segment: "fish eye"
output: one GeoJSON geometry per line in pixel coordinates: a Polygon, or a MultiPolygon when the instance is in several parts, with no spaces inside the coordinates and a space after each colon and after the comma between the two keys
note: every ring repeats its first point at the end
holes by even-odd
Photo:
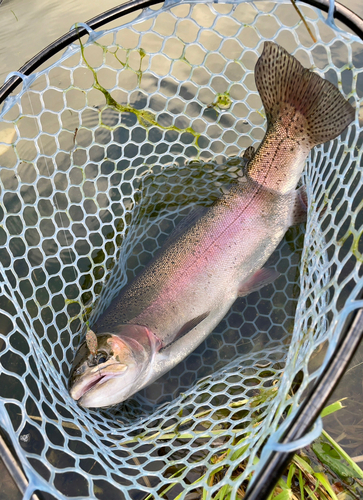
{"type": "Polygon", "coordinates": [[[99,365],[104,363],[111,357],[108,353],[101,351],[99,351],[95,356],[91,355],[88,357],[87,362],[88,366],[91,367],[99,365]]]}
{"type": "Polygon", "coordinates": [[[106,362],[108,358],[107,354],[103,352],[102,352],[97,355],[97,364],[101,364],[106,362]]]}

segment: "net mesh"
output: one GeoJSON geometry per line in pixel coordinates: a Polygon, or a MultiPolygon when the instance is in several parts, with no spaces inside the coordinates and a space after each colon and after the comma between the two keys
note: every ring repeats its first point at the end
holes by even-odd
{"type": "Polygon", "coordinates": [[[145,10],[137,19],[103,33],[90,32],[89,41],[72,45],[55,63],[24,82],[22,91],[5,101],[0,116],[0,279],[0,423],[9,435],[29,480],[27,495],[36,490],[54,498],[138,499],[147,496],[200,496],[201,487],[211,494],[224,486],[234,495],[256,467],[263,442],[276,439],[276,429],[289,408],[294,413],[308,385],[317,377],[332,352],[346,317],[361,304],[358,296],[363,284],[362,257],[362,174],[360,109],[363,93],[363,51],[360,39],[327,25],[321,13],[312,7],[300,7],[317,42],[313,41],[290,2],[209,3],[205,2],[170,2],[161,8],[145,10]],[[254,67],[265,39],[277,41],[307,66],[334,83],[357,108],[356,122],[339,138],[313,150],[302,179],[307,188],[309,208],[307,225],[291,228],[267,264],[282,274],[273,284],[236,301],[226,317],[205,342],[173,370],[123,404],[103,411],[83,410],[67,394],[68,374],[76,347],[84,337],[86,319],[93,323],[128,280],[138,273],[192,206],[211,204],[235,178],[243,176],[243,149],[259,143],[264,136],[265,116],[254,81],[254,67]]]}

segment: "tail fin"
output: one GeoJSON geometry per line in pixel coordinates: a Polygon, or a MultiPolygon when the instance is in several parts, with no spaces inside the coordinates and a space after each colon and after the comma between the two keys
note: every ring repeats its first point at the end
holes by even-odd
{"type": "Polygon", "coordinates": [[[289,104],[303,115],[306,121],[304,133],[310,137],[311,147],[335,138],[354,120],[355,110],[334,85],[306,69],[292,56],[283,48],[273,42],[265,42],[262,54],[256,63],[255,74],[256,85],[261,97],[269,123],[274,123],[284,112],[284,105],[289,104]]]}

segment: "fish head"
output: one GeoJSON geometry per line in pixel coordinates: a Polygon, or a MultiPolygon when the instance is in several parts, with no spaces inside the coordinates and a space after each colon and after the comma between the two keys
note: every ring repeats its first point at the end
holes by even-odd
{"type": "MultiPolygon", "coordinates": [[[[95,355],[91,354],[86,342],[80,345],[73,362],[69,382],[69,389],[71,397],[78,402],[80,406],[88,408],[95,408],[111,406],[123,401],[138,390],[142,376],[145,372],[150,360],[151,351],[150,344],[144,345],[133,338],[117,333],[102,333],[97,336],[97,351],[95,355]]],[[[145,328],[132,324],[130,328],[138,330],[145,328]]]]}

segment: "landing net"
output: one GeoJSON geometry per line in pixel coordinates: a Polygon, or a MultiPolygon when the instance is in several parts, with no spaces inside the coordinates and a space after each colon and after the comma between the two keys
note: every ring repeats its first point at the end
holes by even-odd
{"type": "Polygon", "coordinates": [[[277,441],[276,429],[289,408],[293,416],[305,389],[319,375],[332,352],[348,315],[363,303],[357,299],[363,283],[361,110],[363,91],[363,49],[361,40],[327,24],[319,10],[299,4],[316,42],[311,37],[290,2],[166,2],[163,7],[144,10],[140,17],[108,31],[96,33],[69,47],[54,64],[25,80],[18,94],[6,100],[0,112],[0,365],[0,423],[9,435],[29,481],[27,499],[33,491],[47,493],[49,498],[143,499],[149,494],[158,499],[168,489],[168,498],[219,491],[224,485],[234,496],[257,466],[263,443],[277,441]],[[104,411],[83,410],[70,398],[67,388],[69,371],[76,347],[84,337],[87,319],[93,323],[125,284],[145,265],[175,226],[194,205],[210,205],[242,171],[244,149],[263,140],[266,119],[254,81],[254,68],[266,39],[276,41],[312,70],[334,83],[357,109],[356,121],[341,137],[311,152],[302,181],[307,187],[309,206],[307,225],[290,229],[267,265],[282,274],[273,284],[236,301],[227,316],[204,343],[181,364],[125,403],[104,411]]]}

